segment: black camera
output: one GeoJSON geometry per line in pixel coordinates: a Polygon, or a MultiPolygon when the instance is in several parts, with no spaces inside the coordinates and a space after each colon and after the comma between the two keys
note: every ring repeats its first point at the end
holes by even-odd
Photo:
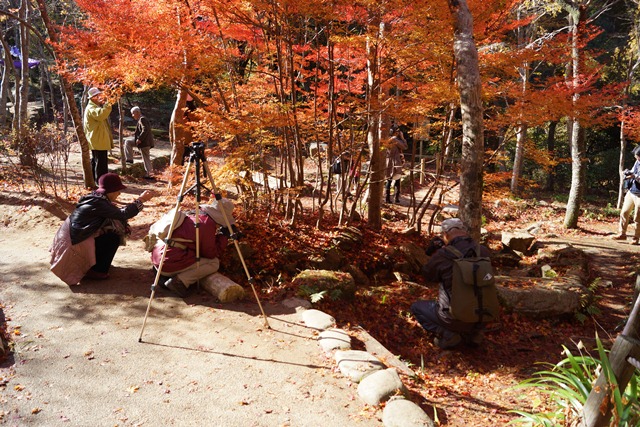
{"type": "Polygon", "coordinates": [[[624,176],[627,177],[633,175],[633,174],[632,170],[628,169],[625,169],[623,172],[624,176]]]}
{"type": "Polygon", "coordinates": [[[185,147],[183,157],[186,158],[193,156],[199,159],[205,160],[205,147],[204,143],[200,142],[195,142],[190,145],[185,147]]]}
{"type": "Polygon", "coordinates": [[[425,251],[426,255],[430,256],[432,255],[441,248],[445,246],[445,243],[443,239],[439,237],[436,237],[431,240],[425,251]]]}

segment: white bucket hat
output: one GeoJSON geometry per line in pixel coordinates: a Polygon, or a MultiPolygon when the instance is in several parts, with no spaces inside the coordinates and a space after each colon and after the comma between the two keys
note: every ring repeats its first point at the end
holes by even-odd
{"type": "Polygon", "coordinates": [[[93,97],[102,93],[98,88],[93,87],[88,90],[88,95],[89,99],[93,98],[93,97]]]}

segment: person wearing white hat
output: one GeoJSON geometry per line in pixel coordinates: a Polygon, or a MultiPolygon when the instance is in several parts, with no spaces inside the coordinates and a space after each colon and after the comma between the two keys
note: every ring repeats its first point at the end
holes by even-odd
{"type": "MultiPolygon", "coordinates": [[[[484,324],[468,323],[456,319],[450,314],[452,287],[452,280],[454,259],[444,247],[450,245],[466,256],[471,251],[475,251],[478,245],[468,233],[467,228],[460,218],[448,218],[441,223],[441,237],[435,237],[425,252],[432,257],[422,268],[422,272],[427,282],[439,282],[439,292],[437,300],[420,300],[412,304],[410,310],[424,329],[436,335],[434,342],[437,346],[443,349],[449,349],[464,343],[473,346],[479,345],[482,341],[484,324]]],[[[480,257],[490,257],[490,251],[484,246],[480,245],[480,257]]]]}
{"type": "Polygon", "coordinates": [[[91,162],[95,182],[97,182],[102,175],[108,173],[108,151],[113,148],[113,138],[110,124],[108,119],[113,107],[106,101],[103,93],[99,88],[91,87],[88,92],[89,101],[85,109],[83,121],[84,132],[87,138],[92,155],[91,162]]]}

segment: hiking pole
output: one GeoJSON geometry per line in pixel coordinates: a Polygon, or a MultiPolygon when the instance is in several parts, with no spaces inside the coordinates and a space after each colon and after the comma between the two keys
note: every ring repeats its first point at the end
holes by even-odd
{"type": "MultiPolygon", "coordinates": [[[[220,209],[226,226],[230,234],[230,238],[234,244],[236,250],[256,300],[264,319],[264,326],[269,329],[271,329],[266,315],[261,303],[257,292],[254,285],[255,281],[249,272],[248,268],[245,261],[239,246],[238,241],[239,237],[238,232],[234,232],[224,208],[220,209]]],[[[203,169],[209,182],[210,182],[215,199],[221,204],[222,195],[219,193],[207,164],[206,159],[203,159],[203,169]]]]}
{"type": "MultiPolygon", "coordinates": [[[[169,231],[165,240],[165,245],[169,246],[171,242],[171,238],[175,227],[176,221],[179,215],[179,208],[183,200],[186,193],[185,190],[192,161],[192,157],[190,157],[184,174],[183,180],[179,194],[177,198],[174,215],[172,221],[169,231]]],[[[139,337],[138,342],[142,342],[142,337],[150,310],[152,302],[154,298],[157,286],[159,282],[161,274],[167,251],[168,250],[163,250],[160,262],[158,266],[154,282],[151,287],[151,292],[139,337]]]]}

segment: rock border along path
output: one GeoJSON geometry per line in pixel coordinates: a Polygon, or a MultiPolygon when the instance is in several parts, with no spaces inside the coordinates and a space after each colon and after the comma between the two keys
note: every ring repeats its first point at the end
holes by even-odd
{"type": "Polygon", "coordinates": [[[363,330],[359,331],[364,335],[368,335],[365,339],[368,348],[375,348],[376,352],[383,353],[386,361],[394,366],[389,368],[376,356],[367,351],[351,350],[351,336],[345,331],[336,327],[335,318],[321,311],[314,309],[309,309],[310,304],[306,300],[292,299],[287,301],[285,305],[295,307],[305,325],[318,331],[318,342],[321,349],[328,354],[333,353],[336,364],[343,376],[353,382],[358,383],[358,394],[361,400],[368,405],[377,406],[387,401],[382,414],[383,426],[388,427],[433,426],[433,421],[419,406],[406,398],[408,391],[400,378],[398,371],[410,375],[416,375],[380,344],[363,330]]]}

